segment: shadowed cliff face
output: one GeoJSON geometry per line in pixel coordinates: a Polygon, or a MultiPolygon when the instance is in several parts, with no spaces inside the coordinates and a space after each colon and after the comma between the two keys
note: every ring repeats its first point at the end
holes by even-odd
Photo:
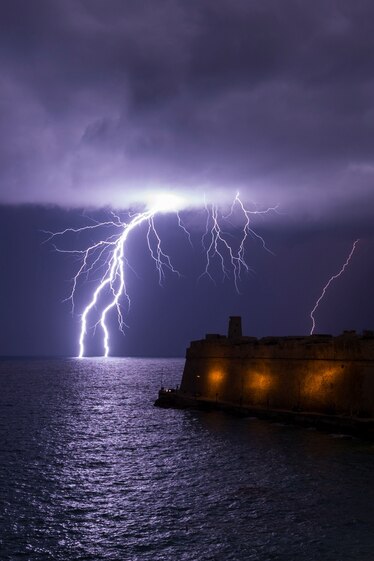
{"type": "Polygon", "coordinates": [[[181,391],[220,402],[226,402],[243,405],[300,411],[310,411],[328,414],[342,414],[366,417],[374,417],[374,338],[363,339],[352,334],[339,337],[273,338],[246,341],[246,338],[231,340],[226,338],[210,339],[193,342],[187,352],[187,357],[181,387],[181,391]]]}

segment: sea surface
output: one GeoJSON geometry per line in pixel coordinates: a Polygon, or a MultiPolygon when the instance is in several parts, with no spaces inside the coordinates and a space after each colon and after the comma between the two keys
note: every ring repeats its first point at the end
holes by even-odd
{"type": "Polygon", "coordinates": [[[160,561],[250,560],[315,561],[374,561],[374,445],[360,440],[251,419],[240,419],[216,413],[159,409],[153,406],[160,383],[173,386],[180,382],[183,366],[181,359],[24,359],[0,361],[0,559],[15,561],[145,560],[160,561]]]}

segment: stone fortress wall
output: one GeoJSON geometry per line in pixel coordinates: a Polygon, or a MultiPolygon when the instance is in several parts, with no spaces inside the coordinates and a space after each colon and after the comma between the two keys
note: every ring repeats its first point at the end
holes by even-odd
{"type": "Polygon", "coordinates": [[[360,335],[353,332],[344,332],[341,336],[317,335],[301,337],[266,337],[261,339],[241,336],[241,317],[233,316],[230,320],[228,335],[207,334],[205,340],[193,341],[187,350],[186,361],[180,391],[182,395],[241,406],[279,410],[302,411],[333,415],[345,415],[364,418],[374,418],[374,333],[367,331],[360,335]]]}

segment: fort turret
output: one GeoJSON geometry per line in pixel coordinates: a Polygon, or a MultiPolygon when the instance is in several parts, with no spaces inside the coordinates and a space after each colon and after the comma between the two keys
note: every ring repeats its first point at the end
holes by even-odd
{"type": "Polygon", "coordinates": [[[231,316],[229,317],[228,338],[231,339],[238,339],[242,338],[242,331],[241,316],[231,316]]]}

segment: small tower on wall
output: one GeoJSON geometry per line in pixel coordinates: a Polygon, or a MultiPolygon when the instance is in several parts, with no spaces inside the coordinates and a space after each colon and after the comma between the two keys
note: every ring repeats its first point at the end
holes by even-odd
{"type": "Polygon", "coordinates": [[[228,338],[231,339],[238,339],[242,337],[242,333],[241,316],[230,316],[229,319],[228,338]]]}

